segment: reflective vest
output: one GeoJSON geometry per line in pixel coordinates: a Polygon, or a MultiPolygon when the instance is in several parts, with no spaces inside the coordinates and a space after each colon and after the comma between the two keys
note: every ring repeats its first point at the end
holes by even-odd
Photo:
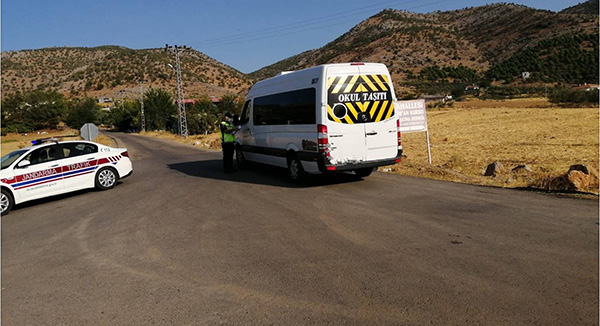
{"type": "Polygon", "coordinates": [[[223,143],[235,142],[235,137],[233,133],[234,127],[233,125],[225,121],[221,122],[221,138],[223,143]],[[228,132],[224,131],[226,130],[231,130],[228,132]]]}

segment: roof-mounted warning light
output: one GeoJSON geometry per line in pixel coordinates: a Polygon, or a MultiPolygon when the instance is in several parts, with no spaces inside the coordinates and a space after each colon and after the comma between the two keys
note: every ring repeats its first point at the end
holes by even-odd
{"type": "Polygon", "coordinates": [[[351,63],[352,66],[363,65],[365,64],[362,62],[353,62],[355,63],[351,63]]]}
{"type": "Polygon", "coordinates": [[[38,139],[31,141],[32,145],[38,145],[46,143],[53,142],[58,143],[59,139],[60,138],[53,137],[50,137],[46,138],[38,139]]]}

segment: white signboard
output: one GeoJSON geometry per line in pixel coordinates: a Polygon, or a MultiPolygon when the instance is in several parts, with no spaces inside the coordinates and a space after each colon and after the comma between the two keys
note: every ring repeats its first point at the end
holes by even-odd
{"type": "Polygon", "coordinates": [[[427,131],[427,121],[425,101],[422,99],[419,100],[395,101],[394,105],[400,121],[400,131],[403,133],[420,132],[427,131]]]}
{"type": "Polygon", "coordinates": [[[426,136],[428,159],[429,164],[432,164],[429,133],[427,125],[427,120],[425,100],[421,99],[419,100],[397,101],[394,102],[394,106],[399,118],[400,130],[401,133],[421,132],[425,132],[426,136]]]}

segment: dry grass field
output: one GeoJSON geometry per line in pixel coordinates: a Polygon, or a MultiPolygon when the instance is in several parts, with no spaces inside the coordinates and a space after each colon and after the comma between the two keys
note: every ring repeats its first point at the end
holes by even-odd
{"type": "MultiPolygon", "coordinates": [[[[403,146],[406,157],[401,164],[391,167],[391,172],[409,175],[477,184],[507,187],[531,187],[538,188],[549,178],[565,174],[570,166],[576,164],[583,164],[598,172],[599,144],[599,108],[561,108],[552,106],[546,99],[519,99],[502,101],[479,101],[475,100],[455,103],[452,108],[428,109],[428,120],[432,157],[432,165],[428,165],[425,133],[403,134],[403,146]],[[509,175],[493,178],[483,176],[487,165],[498,160],[509,170],[521,164],[527,164],[533,171],[526,175],[517,176],[509,175]]],[[[588,191],[598,194],[597,185],[588,191]]]]}

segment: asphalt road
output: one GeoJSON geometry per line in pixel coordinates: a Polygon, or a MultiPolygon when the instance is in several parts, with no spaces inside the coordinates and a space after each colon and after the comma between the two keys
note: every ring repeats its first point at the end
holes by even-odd
{"type": "Polygon", "coordinates": [[[84,191],[22,205],[2,219],[2,325],[446,325],[598,325],[598,202],[530,192],[480,187],[379,173],[362,180],[350,175],[312,179],[299,187],[286,181],[284,171],[260,165],[227,176],[221,172],[220,152],[208,151],[134,135],[114,134],[129,151],[134,164],[134,174],[109,191],[84,191]]]}

